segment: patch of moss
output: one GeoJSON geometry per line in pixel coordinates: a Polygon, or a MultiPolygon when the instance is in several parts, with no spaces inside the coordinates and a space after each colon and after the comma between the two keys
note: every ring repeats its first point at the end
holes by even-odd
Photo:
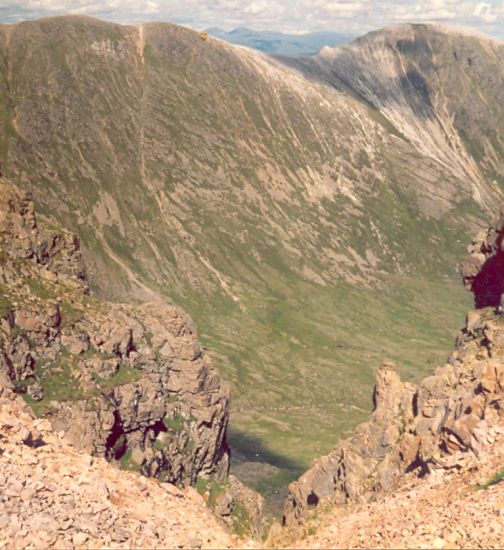
{"type": "Polygon", "coordinates": [[[52,413],[55,412],[55,408],[46,400],[37,401],[32,398],[29,394],[25,393],[22,396],[25,401],[30,407],[34,415],[38,418],[42,418],[48,416],[52,413]]]}
{"type": "Polygon", "coordinates": [[[124,455],[123,455],[119,461],[121,470],[126,470],[135,472],[139,472],[142,466],[138,464],[132,459],[132,450],[128,448],[124,455]]]}
{"type": "Polygon", "coordinates": [[[225,490],[226,485],[219,483],[213,478],[208,478],[198,477],[194,486],[198,492],[202,495],[208,492],[208,498],[207,503],[209,507],[213,510],[215,509],[216,501],[218,495],[223,494],[225,490]]]}
{"type": "Polygon", "coordinates": [[[177,433],[181,431],[184,425],[184,419],[180,413],[176,413],[172,420],[165,416],[162,420],[166,428],[171,431],[177,432],[177,433]]]}
{"type": "Polygon", "coordinates": [[[156,450],[161,451],[166,448],[166,445],[160,441],[161,440],[156,439],[153,444],[153,448],[156,450]]]}
{"type": "Polygon", "coordinates": [[[42,282],[36,279],[27,279],[27,283],[32,293],[39,298],[45,300],[51,299],[55,297],[54,289],[49,285],[42,282]]]}
{"type": "Polygon", "coordinates": [[[12,305],[10,301],[6,295],[6,291],[4,286],[0,284],[0,318],[6,318],[9,314],[12,305]]]}
{"type": "Polygon", "coordinates": [[[100,376],[94,372],[92,376],[99,387],[102,390],[120,386],[137,381],[143,376],[143,372],[130,366],[129,364],[122,362],[117,373],[113,377],[108,379],[100,377],[100,376]]]}
{"type": "Polygon", "coordinates": [[[238,499],[235,499],[234,503],[234,507],[231,514],[233,530],[238,536],[243,537],[252,534],[252,521],[250,516],[242,502],[238,499]]]}
{"type": "Polygon", "coordinates": [[[68,302],[64,302],[60,304],[60,308],[61,320],[63,326],[72,325],[82,320],[85,314],[80,310],[76,308],[68,302]]]}
{"type": "Polygon", "coordinates": [[[42,372],[41,381],[44,392],[44,401],[76,401],[84,398],[84,393],[76,376],[77,366],[73,357],[67,356],[61,353],[57,360],[53,364],[45,366],[42,372]]]}
{"type": "Polygon", "coordinates": [[[483,484],[479,484],[477,487],[478,490],[485,490],[492,486],[504,481],[504,468],[498,472],[483,484]]]}

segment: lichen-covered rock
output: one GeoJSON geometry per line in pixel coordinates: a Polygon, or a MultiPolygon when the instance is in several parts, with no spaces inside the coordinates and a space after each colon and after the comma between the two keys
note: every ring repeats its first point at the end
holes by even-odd
{"type": "Polygon", "coordinates": [[[151,303],[135,306],[102,302],[90,296],[78,241],[75,237],[39,227],[30,197],[21,193],[4,180],[0,180],[0,376],[24,396],[36,415],[47,417],[54,427],[80,448],[113,461],[120,461],[122,466],[180,485],[193,484],[198,476],[211,476],[222,480],[228,473],[228,448],[226,442],[228,415],[228,390],[222,386],[219,376],[199,346],[194,325],[188,315],[176,307],[163,303],[151,303]]]}
{"type": "Polygon", "coordinates": [[[461,264],[461,271],[465,285],[474,292],[477,309],[468,313],[466,324],[458,336],[455,350],[446,363],[416,386],[401,382],[393,364],[387,362],[378,370],[374,396],[374,410],[368,421],[358,426],[352,438],[339,443],[329,455],[316,461],[311,469],[289,486],[289,493],[284,510],[284,522],[289,525],[302,521],[309,509],[323,502],[341,504],[353,499],[368,500],[375,492],[393,490],[406,472],[415,472],[422,476],[436,469],[459,468],[470,458],[475,458],[494,441],[494,437],[504,429],[504,318],[495,307],[500,305],[504,284],[504,256],[502,246],[504,235],[504,207],[488,232],[479,235],[470,246],[471,256],[461,264]]]}

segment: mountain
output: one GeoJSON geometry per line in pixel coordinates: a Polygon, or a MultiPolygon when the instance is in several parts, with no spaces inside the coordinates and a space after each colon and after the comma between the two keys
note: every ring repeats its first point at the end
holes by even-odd
{"type": "Polygon", "coordinates": [[[366,418],[376,368],[386,356],[396,361],[403,379],[417,383],[442,361],[471,299],[457,285],[456,265],[468,241],[502,198],[504,181],[503,44],[436,26],[410,25],[379,31],[337,49],[325,49],[314,58],[273,57],[169,24],[122,26],[83,17],[62,17],[0,27],[0,154],[5,174],[21,188],[31,192],[42,220],[78,233],[93,293],[112,301],[170,301],[186,310],[198,325],[201,342],[222,376],[231,383],[230,444],[245,455],[235,466],[264,492],[273,492],[304,471],[314,457],[329,451],[341,434],[366,418]]]}
{"type": "Polygon", "coordinates": [[[335,47],[350,41],[356,37],[345,33],[327,32],[313,32],[301,34],[291,34],[272,31],[257,31],[243,27],[237,28],[231,31],[226,31],[216,27],[212,27],[205,30],[210,35],[226,41],[230,43],[249,47],[264,52],[278,55],[295,56],[309,56],[318,54],[324,46],[335,47]]]}

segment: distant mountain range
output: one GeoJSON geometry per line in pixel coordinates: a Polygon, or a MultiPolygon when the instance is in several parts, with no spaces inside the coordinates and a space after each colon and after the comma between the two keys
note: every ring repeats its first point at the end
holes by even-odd
{"type": "Polygon", "coordinates": [[[290,56],[305,56],[316,55],[325,46],[335,47],[351,41],[356,36],[348,34],[333,32],[315,32],[304,34],[295,35],[272,31],[257,31],[242,27],[233,30],[228,32],[222,29],[213,27],[205,31],[212,36],[219,38],[231,43],[245,46],[269,53],[290,56]]]}

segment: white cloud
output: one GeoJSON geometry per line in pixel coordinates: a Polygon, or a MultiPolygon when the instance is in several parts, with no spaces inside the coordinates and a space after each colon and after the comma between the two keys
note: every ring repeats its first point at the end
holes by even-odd
{"type": "Polygon", "coordinates": [[[384,26],[407,22],[435,22],[454,23],[469,26],[504,38],[504,0],[316,0],[0,0],[0,19],[16,20],[44,15],[70,13],[83,13],[123,22],[137,22],[155,19],[170,21],[200,29],[210,26],[218,26],[228,30],[240,26],[246,26],[257,29],[285,31],[328,30],[359,34],[384,26]]]}
{"type": "Polygon", "coordinates": [[[486,2],[480,2],[475,8],[473,14],[474,16],[479,18],[488,23],[494,23],[498,18],[497,8],[486,2]]]}
{"type": "Polygon", "coordinates": [[[272,16],[276,16],[284,13],[285,8],[281,3],[262,0],[256,0],[243,8],[243,13],[249,15],[255,16],[256,15],[270,14],[272,16]]]}
{"type": "Polygon", "coordinates": [[[100,0],[98,1],[82,0],[0,0],[0,8],[19,8],[26,11],[57,12],[72,13],[83,13],[87,14],[100,13],[112,11],[132,11],[136,13],[150,13],[159,10],[159,3],[154,0],[100,0]]]}

